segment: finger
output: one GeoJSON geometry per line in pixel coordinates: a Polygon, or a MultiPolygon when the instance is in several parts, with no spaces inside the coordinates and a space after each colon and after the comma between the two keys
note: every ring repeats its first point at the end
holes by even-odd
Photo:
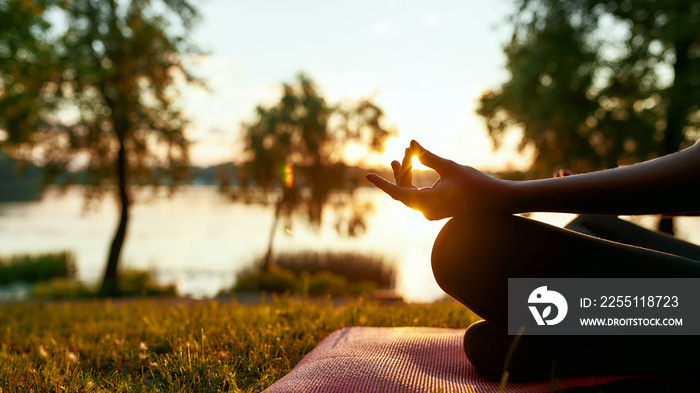
{"type": "Polygon", "coordinates": [[[451,165],[452,161],[446,159],[436,155],[424,148],[413,139],[411,142],[411,148],[412,152],[416,155],[421,163],[433,169],[439,173],[446,171],[449,167],[451,165]]]}
{"type": "Polygon", "coordinates": [[[412,206],[416,190],[414,189],[400,187],[391,183],[386,180],[375,174],[368,174],[366,177],[369,181],[386,193],[394,199],[402,202],[410,207],[412,206]]]}
{"type": "Polygon", "coordinates": [[[413,155],[410,149],[406,149],[401,166],[400,171],[400,175],[396,182],[398,186],[405,187],[412,187],[412,159],[413,155]]]}
{"type": "Polygon", "coordinates": [[[402,166],[401,165],[398,161],[395,160],[391,162],[391,168],[392,166],[395,182],[397,184],[399,184],[400,179],[401,175],[401,170],[402,166]]]}

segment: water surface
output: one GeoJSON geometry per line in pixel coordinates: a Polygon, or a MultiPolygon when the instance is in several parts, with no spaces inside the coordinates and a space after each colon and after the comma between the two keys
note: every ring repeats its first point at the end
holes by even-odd
{"type": "MultiPolygon", "coordinates": [[[[218,194],[215,187],[193,186],[183,188],[171,198],[151,198],[133,205],[125,246],[122,255],[122,267],[152,270],[160,282],[176,284],[181,294],[197,297],[208,297],[233,284],[237,273],[251,266],[255,258],[264,253],[273,219],[273,207],[232,202],[218,194]]],[[[374,207],[368,214],[368,229],[364,235],[354,238],[340,237],[334,229],[335,217],[332,209],[327,209],[322,227],[317,232],[299,220],[294,221],[291,228],[278,227],[274,247],[275,251],[294,251],[298,250],[363,252],[383,255],[396,266],[398,274],[397,291],[409,301],[433,301],[445,295],[434,281],[430,267],[430,254],[433,241],[445,221],[429,222],[418,212],[410,210],[375,189],[367,188],[359,191],[360,197],[372,203],[374,207]]],[[[76,255],[78,278],[90,283],[97,283],[102,275],[110,243],[117,224],[118,210],[114,200],[107,197],[90,211],[85,213],[82,196],[78,188],[62,196],[50,189],[41,201],[0,204],[0,255],[68,250],[76,255]]],[[[679,235],[694,242],[700,242],[699,218],[684,218],[677,223],[679,235]]],[[[532,217],[561,227],[574,216],[565,214],[537,214],[532,217]]],[[[656,217],[643,217],[642,225],[654,226],[656,217]]]]}

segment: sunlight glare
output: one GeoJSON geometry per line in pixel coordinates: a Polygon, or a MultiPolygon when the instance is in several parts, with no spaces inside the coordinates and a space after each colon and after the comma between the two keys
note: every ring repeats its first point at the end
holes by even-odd
{"type": "MultiPolygon", "coordinates": [[[[401,162],[405,153],[405,149],[409,147],[410,141],[405,138],[391,137],[385,143],[384,151],[381,155],[381,165],[386,165],[395,160],[401,162]]],[[[430,169],[419,162],[416,156],[412,156],[412,162],[413,168],[419,170],[430,169]]]]}
{"type": "Polygon", "coordinates": [[[402,159],[405,150],[408,145],[403,138],[391,137],[386,140],[384,147],[384,151],[381,155],[382,164],[385,165],[389,164],[391,161],[396,160],[400,161],[402,159]]]}
{"type": "Polygon", "coordinates": [[[417,156],[414,155],[412,158],[412,165],[415,170],[430,170],[430,168],[426,166],[421,163],[420,162],[417,156]]]}
{"type": "Polygon", "coordinates": [[[412,236],[420,236],[424,234],[428,227],[429,222],[419,210],[411,210],[407,209],[400,212],[397,212],[395,216],[395,221],[398,226],[402,228],[412,236]]]}

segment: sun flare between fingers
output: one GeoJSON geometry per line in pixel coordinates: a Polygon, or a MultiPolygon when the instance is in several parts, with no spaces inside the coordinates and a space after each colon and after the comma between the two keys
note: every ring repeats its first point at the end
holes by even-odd
{"type": "Polygon", "coordinates": [[[430,168],[426,166],[421,163],[416,155],[413,155],[412,158],[412,165],[414,170],[429,170],[430,168]]]}

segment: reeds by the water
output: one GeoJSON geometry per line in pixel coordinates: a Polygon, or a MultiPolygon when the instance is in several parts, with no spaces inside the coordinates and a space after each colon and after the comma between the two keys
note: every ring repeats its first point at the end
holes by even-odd
{"type": "Polygon", "coordinates": [[[237,276],[237,281],[233,289],[236,292],[262,291],[280,293],[291,293],[316,296],[321,295],[366,295],[377,289],[393,289],[396,281],[396,268],[383,257],[374,255],[350,252],[341,253],[337,252],[320,253],[308,251],[292,253],[284,253],[275,256],[271,268],[267,270],[255,269],[242,272],[237,276]]]}
{"type": "Polygon", "coordinates": [[[75,258],[72,253],[65,251],[55,252],[36,254],[20,254],[7,257],[0,257],[0,285],[8,284],[18,282],[33,283],[50,280],[55,278],[74,279],[76,270],[75,258]]]}
{"type": "MultiPolygon", "coordinates": [[[[76,262],[73,253],[65,251],[34,254],[19,254],[10,256],[0,257],[0,285],[22,284],[29,287],[28,296],[32,298],[45,299],[65,299],[88,298],[97,296],[97,285],[89,285],[76,279],[76,262]]],[[[120,273],[118,285],[122,296],[172,296],[178,294],[175,285],[161,285],[157,283],[152,272],[139,270],[125,270],[120,273]]]]}
{"type": "Polygon", "coordinates": [[[396,267],[383,256],[354,252],[329,252],[321,253],[307,251],[309,252],[281,253],[273,257],[274,264],[284,269],[297,273],[304,271],[314,274],[324,271],[338,275],[350,281],[366,281],[375,283],[382,288],[393,288],[396,281],[396,267]]]}

